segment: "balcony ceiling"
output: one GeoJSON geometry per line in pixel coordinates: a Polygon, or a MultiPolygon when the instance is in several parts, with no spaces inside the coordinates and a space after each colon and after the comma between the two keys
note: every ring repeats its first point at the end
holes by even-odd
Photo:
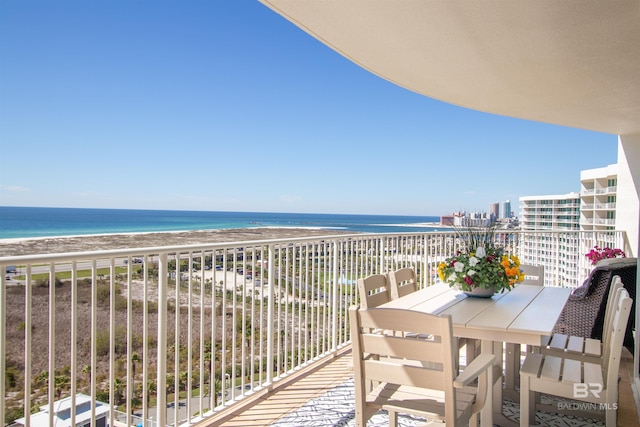
{"type": "Polygon", "coordinates": [[[476,1],[442,0],[259,0],[264,4],[342,55],[371,72],[402,87],[435,99],[479,111],[614,134],[640,134],[640,2],[636,0],[605,2],[598,0],[564,0],[476,1]]]}

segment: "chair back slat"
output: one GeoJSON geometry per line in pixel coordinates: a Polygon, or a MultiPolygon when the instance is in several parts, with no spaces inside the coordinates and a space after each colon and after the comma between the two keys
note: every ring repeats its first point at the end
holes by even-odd
{"type": "Polygon", "coordinates": [[[363,346],[370,353],[397,358],[404,358],[412,360],[430,361],[436,363],[443,363],[446,356],[441,340],[429,339],[418,339],[414,337],[410,341],[400,336],[388,336],[388,332],[384,335],[377,333],[364,333],[362,336],[363,346]]]}
{"type": "Polygon", "coordinates": [[[444,337],[449,334],[450,315],[445,315],[439,316],[421,312],[410,310],[390,308],[379,308],[375,310],[360,310],[360,323],[363,328],[382,328],[381,324],[384,324],[384,329],[409,333],[429,335],[442,338],[442,342],[444,342],[444,337]]]}
{"type": "MultiPolygon", "coordinates": [[[[381,360],[368,360],[364,362],[367,379],[382,382],[390,382],[391,377],[393,384],[432,389],[439,390],[444,390],[447,382],[443,370],[437,370],[432,367],[414,366],[407,363],[394,363],[395,361],[381,360]]],[[[451,384],[451,380],[447,381],[451,384]]]]}

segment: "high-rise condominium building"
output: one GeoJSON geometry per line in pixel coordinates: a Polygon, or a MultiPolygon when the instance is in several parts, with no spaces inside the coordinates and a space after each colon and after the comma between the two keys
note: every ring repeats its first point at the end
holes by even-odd
{"type": "Polygon", "coordinates": [[[580,230],[580,195],[577,193],[569,193],[564,195],[532,196],[520,197],[520,205],[521,227],[524,230],[580,230]]]}
{"type": "Polygon", "coordinates": [[[578,230],[580,229],[580,196],[577,192],[563,195],[533,196],[520,197],[521,238],[520,253],[521,262],[525,264],[540,265],[545,266],[545,285],[558,286],[564,285],[575,286],[577,281],[579,260],[582,255],[579,246],[578,230]],[[568,233],[556,233],[564,230],[568,233]]]}
{"type": "MultiPolygon", "coordinates": [[[[521,218],[521,229],[525,231],[543,231],[548,230],[563,231],[592,231],[598,234],[597,240],[611,247],[617,247],[615,234],[609,232],[615,230],[616,225],[618,165],[614,164],[601,168],[583,170],[580,174],[581,187],[579,195],[575,193],[553,196],[530,196],[520,198],[521,218]]],[[[591,267],[585,263],[584,256],[591,248],[581,247],[581,242],[576,233],[560,233],[545,235],[544,233],[530,234],[524,233],[522,237],[523,241],[521,259],[522,263],[547,266],[549,253],[557,253],[558,275],[548,274],[545,267],[545,284],[569,284],[572,277],[577,276],[578,268],[587,269],[591,267]]]]}
{"type": "Polygon", "coordinates": [[[580,199],[581,197],[580,216],[580,224],[582,230],[606,231],[615,229],[617,184],[618,166],[615,164],[606,167],[581,171],[580,176],[581,182],[580,199]]]}

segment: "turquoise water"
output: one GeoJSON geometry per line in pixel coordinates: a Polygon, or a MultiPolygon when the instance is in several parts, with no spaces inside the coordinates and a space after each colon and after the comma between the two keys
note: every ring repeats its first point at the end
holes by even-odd
{"type": "Polygon", "coordinates": [[[15,207],[0,207],[0,238],[18,238],[144,232],[177,231],[266,227],[293,227],[375,233],[420,232],[424,231],[445,230],[445,228],[434,227],[432,223],[439,222],[439,216],[405,216],[283,213],[249,212],[226,212],[150,210],[102,209],[15,207]]]}

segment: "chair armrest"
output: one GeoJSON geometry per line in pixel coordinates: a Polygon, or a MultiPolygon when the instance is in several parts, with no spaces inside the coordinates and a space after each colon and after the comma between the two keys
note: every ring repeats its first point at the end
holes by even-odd
{"type": "Polygon", "coordinates": [[[471,413],[474,415],[481,411],[488,399],[491,393],[491,388],[493,383],[495,355],[489,354],[481,354],[473,360],[453,382],[454,388],[461,388],[467,386],[477,378],[478,380],[476,399],[471,408],[471,413]]]}
{"type": "Polygon", "coordinates": [[[495,356],[491,354],[481,354],[473,360],[458,376],[454,381],[453,384],[455,388],[461,388],[468,385],[481,375],[483,371],[487,371],[492,368],[495,360],[495,356]]]}

